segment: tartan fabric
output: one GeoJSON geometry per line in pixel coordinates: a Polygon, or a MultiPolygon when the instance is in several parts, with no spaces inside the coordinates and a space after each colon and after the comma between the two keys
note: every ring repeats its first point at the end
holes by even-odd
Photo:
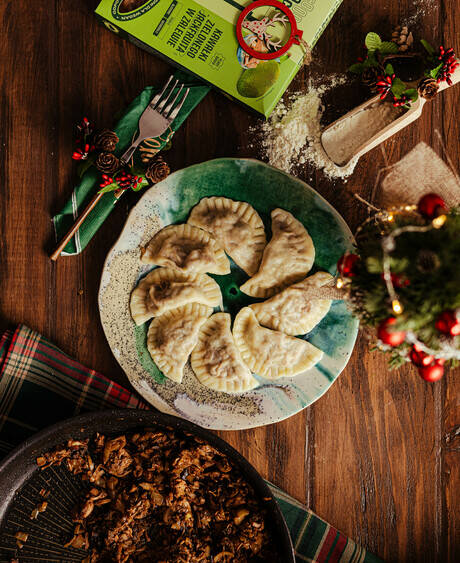
{"type": "MultiPolygon", "coordinates": [[[[56,240],[61,240],[75,221],[79,213],[95,193],[97,184],[100,180],[100,174],[92,165],[83,175],[61,212],[53,218],[56,240]]],[[[104,195],[88,216],[73,238],[69,241],[61,255],[72,255],[79,254],[87,245],[113,209],[117,201],[112,191],[104,195]]],[[[113,129],[117,134],[119,138],[115,154],[120,157],[130,144],[138,128],[139,118],[151,100],[157,89],[153,87],[146,87],[133,101],[113,129]]],[[[211,89],[200,81],[181,71],[175,71],[174,76],[191,89],[179,114],[173,122],[167,132],[156,139],[158,152],[162,150],[192,111],[211,89]]]]}
{"type": "MultiPolygon", "coordinates": [[[[39,430],[59,421],[84,412],[116,407],[147,409],[147,405],[134,394],[95,371],[84,367],[36,332],[20,324],[15,331],[6,331],[0,339],[0,456],[4,455],[25,439],[39,430]]],[[[382,561],[358,545],[274,485],[268,483],[276,497],[291,532],[298,563],[377,563],[382,561]]]]}

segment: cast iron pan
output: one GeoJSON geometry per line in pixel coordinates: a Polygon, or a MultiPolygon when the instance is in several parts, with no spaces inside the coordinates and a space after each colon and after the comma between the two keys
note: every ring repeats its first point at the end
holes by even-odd
{"type": "Polygon", "coordinates": [[[93,436],[96,431],[110,435],[148,427],[167,427],[188,432],[204,439],[231,459],[251,485],[260,499],[271,499],[263,502],[266,506],[273,537],[283,563],[295,563],[295,558],[289,531],[279,508],[270,490],[257,472],[237,451],[215,435],[188,421],[157,412],[129,409],[122,409],[85,414],[59,423],[35,435],[13,451],[0,465],[0,563],[9,563],[15,556],[22,563],[80,562],[88,553],[74,548],[64,548],[63,544],[72,536],[73,524],[70,518],[71,510],[80,497],[79,480],[68,472],[65,467],[52,467],[42,471],[38,469],[35,461],[38,456],[71,438],[85,438],[93,436]],[[31,512],[43,499],[38,492],[43,488],[50,491],[47,510],[35,520],[30,519],[31,512]],[[17,531],[26,532],[29,536],[21,550],[17,550],[15,535],[17,531]]]}

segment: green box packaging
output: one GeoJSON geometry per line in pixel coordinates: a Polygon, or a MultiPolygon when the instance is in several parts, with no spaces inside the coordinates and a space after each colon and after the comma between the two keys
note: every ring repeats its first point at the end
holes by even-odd
{"type": "MultiPolygon", "coordinates": [[[[149,52],[159,55],[173,64],[190,72],[232,97],[267,117],[272,111],[304,61],[305,51],[303,45],[293,45],[286,54],[276,60],[262,61],[251,57],[239,46],[236,34],[236,24],[241,11],[252,2],[246,0],[102,0],[96,10],[98,16],[109,29],[149,52]]],[[[284,0],[283,2],[294,14],[298,28],[303,31],[303,38],[312,49],[342,0],[284,0]]],[[[258,37],[251,30],[243,29],[244,41],[258,50],[258,37]]],[[[264,7],[253,13],[257,19],[273,14],[273,9],[264,7]]]]}

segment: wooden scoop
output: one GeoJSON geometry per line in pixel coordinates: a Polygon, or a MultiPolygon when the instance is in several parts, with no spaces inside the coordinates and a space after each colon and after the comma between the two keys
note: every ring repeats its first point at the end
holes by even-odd
{"type": "MultiPolygon", "coordinates": [[[[409,109],[395,108],[390,104],[382,102],[377,95],[349,112],[328,126],[321,134],[321,143],[328,157],[339,167],[344,167],[353,159],[358,158],[372,149],[417,119],[421,114],[426,101],[424,98],[419,97],[416,102],[412,103],[409,109]]],[[[452,85],[460,81],[460,66],[451,75],[452,85]]],[[[438,92],[445,90],[449,85],[445,81],[440,83],[438,92]]]]}

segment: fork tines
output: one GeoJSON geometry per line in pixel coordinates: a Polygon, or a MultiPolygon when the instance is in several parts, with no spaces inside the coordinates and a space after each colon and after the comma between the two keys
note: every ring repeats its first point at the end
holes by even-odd
{"type": "Polygon", "coordinates": [[[184,85],[177,80],[170,86],[173,79],[173,75],[171,75],[162,90],[158,93],[157,93],[149,104],[150,108],[156,111],[166,118],[172,120],[177,116],[185,101],[191,88],[187,88],[179,102],[179,99],[184,88],[184,85]],[[174,97],[174,93],[177,86],[179,89],[174,97]]]}

